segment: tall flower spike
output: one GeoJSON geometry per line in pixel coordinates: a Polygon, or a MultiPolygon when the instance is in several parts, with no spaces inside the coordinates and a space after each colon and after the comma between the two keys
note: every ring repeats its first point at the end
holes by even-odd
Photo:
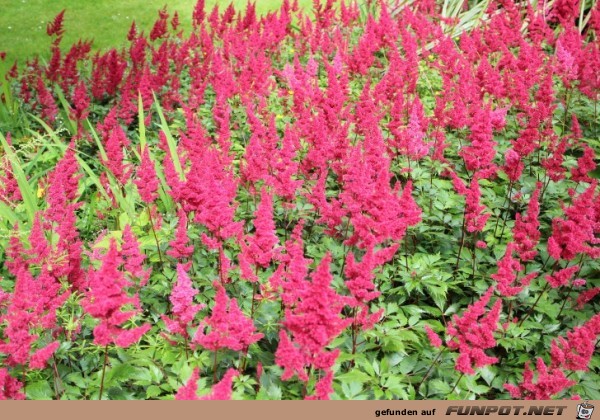
{"type": "Polygon", "coordinates": [[[179,388],[175,396],[175,400],[198,400],[197,392],[198,386],[197,382],[199,379],[199,369],[195,368],[191,376],[184,386],[179,388]]]}
{"type": "Polygon", "coordinates": [[[186,338],[190,338],[187,329],[190,327],[198,312],[206,306],[203,304],[194,304],[194,298],[198,291],[192,287],[192,283],[182,264],[177,264],[177,281],[171,293],[170,300],[172,307],[173,319],[169,318],[163,315],[162,318],[170,332],[174,334],[179,334],[186,338]]]}
{"type": "Polygon", "coordinates": [[[255,264],[263,267],[267,267],[276,255],[276,245],[280,242],[275,233],[275,224],[273,218],[273,199],[271,194],[264,188],[261,193],[261,200],[255,215],[254,228],[255,226],[255,235],[248,240],[248,249],[255,264]]]}
{"type": "Polygon", "coordinates": [[[537,182],[535,190],[529,202],[527,210],[527,214],[523,216],[519,213],[517,214],[513,230],[513,240],[515,245],[515,249],[521,261],[524,262],[533,260],[537,254],[536,246],[539,242],[541,235],[538,218],[540,209],[539,202],[540,193],[542,186],[541,182],[537,182]]]}
{"type": "Polygon", "coordinates": [[[575,384],[576,382],[567,378],[561,369],[553,368],[548,368],[542,359],[538,358],[536,364],[538,374],[536,382],[534,384],[534,373],[530,367],[529,362],[526,363],[522,381],[519,385],[505,384],[504,387],[514,399],[523,398],[527,400],[550,400],[554,396],[575,384]]]}
{"type": "Polygon", "coordinates": [[[519,272],[523,270],[523,267],[517,259],[513,258],[513,253],[515,249],[515,244],[511,242],[508,245],[504,257],[497,262],[498,269],[497,273],[491,275],[491,278],[497,281],[497,290],[504,296],[513,296],[521,292],[524,286],[527,286],[536,275],[537,277],[537,272],[531,273],[519,280],[517,284],[516,284],[519,272]]]}
{"type": "Polygon", "coordinates": [[[145,269],[143,267],[143,263],[147,256],[141,253],[139,244],[131,229],[130,225],[126,225],[123,231],[123,236],[122,254],[124,261],[124,267],[126,272],[131,276],[138,279],[138,286],[141,287],[145,286],[149,279],[151,272],[151,268],[145,269]]]}
{"type": "Polygon", "coordinates": [[[0,400],[25,400],[25,395],[22,391],[24,385],[19,381],[11,376],[6,368],[0,368],[0,400]]]}
{"type": "Polygon", "coordinates": [[[239,260],[242,277],[247,280],[253,282],[259,281],[256,273],[252,271],[252,266],[265,268],[269,266],[272,260],[277,258],[279,253],[277,247],[279,240],[275,232],[275,224],[273,218],[273,204],[271,194],[264,188],[261,193],[261,200],[255,213],[254,227],[255,231],[254,235],[246,235],[241,244],[242,249],[239,256],[239,260]]]}
{"type": "Polygon", "coordinates": [[[154,164],[150,156],[148,147],[147,146],[143,148],[141,155],[141,164],[136,173],[137,177],[134,182],[142,199],[145,203],[150,204],[154,202],[158,196],[157,190],[159,185],[154,164]]]}
{"type": "Polygon", "coordinates": [[[215,302],[211,316],[203,320],[193,339],[193,345],[199,345],[211,351],[216,351],[226,348],[236,351],[241,351],[245,349],[262,338],[264,334],[255,333],[255,327],[253,321],[244,315],[240,309],[236,299],[229,299],[223,286],[215,281],[214,286],[216,290],[215,302]],[[205,333],[206,326],[210,328],[209,332],[205,333]]]}
{"type": "Polygon", "coordinates": [[[237,370],[230,368],[226,373],[220,382],[213,385],[210,393],[202,397],[198,397],[197,392],[198,388],[197,383],[199,379],[199,369],[195,368],[190,378],[186,384],[179,389],[175,396],[175,400],[230,400],[232,395],[232,389],[233,379],[240,374],[237,370]]]}
{"type": "Polygon", "coordinates": [[[178,224],[174,240],[169,243],[170,248],[166,252],[168,255],[176,259],[181,260],[191,257],[194,251],[194,247],[189,243],[189,239],[187,231],[187,213],[181,208],[178,212],[178,224]]]}
{"type": "Polygon", "coordinates": [[[467,309],[461,317],[455,315],[447,327],[447,335],[451,338],[446,342],[449,349],[459,349],[459,355],[456,361],[456,369],[463,373],[471,375],[475,373],[473,367],[481,367],[496,363],[498,359],[485,354],[484,350],[495,346],[496,344],[493,334],[497,328],[502,302],[499,298],[489,312],[486,307],[493,293],[493,287],[490,287],[486,293],[476,302],[467,309]]]}
{"type": "Polygon", "coordinates": [[[120,347],[128,347],[139,340],[150,328],[150,323],[129,330],[123,329],[121,325],[132,318],[136,314],[136,310],[123,311],[123,306],[132,304],[135,308],[139,305],[137,295],[133,297],[128,296],[124,289],[129,285],[122,273],[118,269],[123,260],[118,252],[116,241],[111,239],[108,251],[104,257],[100,269],[96,271],[90,268],[88,272],[89,289],[82,303],[83,307],[88,314],[101,321],[94,329],[94,343],[100,346],[105,346],[113,343],[120,347]]]}

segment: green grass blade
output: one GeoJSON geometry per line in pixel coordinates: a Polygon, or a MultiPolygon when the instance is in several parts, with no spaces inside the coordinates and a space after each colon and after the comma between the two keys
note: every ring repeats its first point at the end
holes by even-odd
{"type": "Polygon", "coordinates": [[[34,191],[28,181],[18,158],[4,137],[0,132],[0,140],[5,152],[9,158],[13,171],[14,176],[17,181],[23,199],[30,223],[33,223],[35,215],[38,209],[34,191]]]}
{"type": "Polygon", "coordinates": [[[177,146],[174,138],[171,133],[163,112],[157,99],[154,95],[154,103],[158,113],[161,124],[161,128],[165,134],[167,141],[171,157],[175,168],[180,178],[183,179],[183,171],[179,157],[177,151],[177,146]]]}
{"type": "Polygon", "coordinates": [[[0,201],[0,221],[7,222],[5,229],[9,229],[16,224],[19,220],[13,210],[7,205],[4,202],[0,201]]]}

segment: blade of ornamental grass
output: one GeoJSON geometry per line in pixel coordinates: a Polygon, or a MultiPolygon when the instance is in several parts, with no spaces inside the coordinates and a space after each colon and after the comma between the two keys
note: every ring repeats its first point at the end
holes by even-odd
{"type": "Polygon", "coordinates": [[[183,171],[179,157],[177,151],[177,145],[172,135],[169,127],[161,107],[155,95],[154,95],[154,104],[157,110],[161,124],[161,129],[165,134],[167,141],[172,161],[177,172],[181,180],[183,179],[183,171]]]}
{"type": "Polygon", "coordinates": [[[23,200],[30,224],[32,224],[36,213],[38,209],[34,189],[30,184],[24,172],[19,159],[11,147],[2,133],[0,133],[0,142],[4,150],[10,161],[14,176],[17,182],[23,200]]]}
{"type": "MultiPolygon", "coordinates": [[[[141,93],[138,97],[138,122],[139,138],[141,149],[142,150],[147,146],[148,148],[149,155],[152,162],[156,162],[152,149],[148,147],[146,136],[145,118],[141,93]]],[[[174,203],[171,198],[166,192],[168,188],[161,165],[155,165],[154,166],[157,176],[159,179],[161,186],[158,190],[159,196],[164,205],[167,212],[170,212],[174,207],[174,203]]],[[[139,161],[141,161],[141,157],[135,147],[133,151],[134,152],[139,161]]]]}
{"type": "Polygon", "coordinates": [[[61,104],[61,111],[63,119],[68,126],[67,128],[72,136],[77,134],[77,125],[75,121],[71,119],[71,107],[66,99],[64,93],[60,87],[56,83],[53,87],[53,90],[57,95],[61,104]]]}
{"type": "MultiPolygon", "coordinates": [[[[76,158],[81,167],[88,175],[90,179],[96,186],[98,190],[107,201],[110,201],[110,197],[99,179],[99,178],[80,155],[88,156],[82,152],[77,150],[76,158]]],[[[49,147],[56,147],[60,148],[63,155],[68,146],[62,141],[55,131],[42,120],[36,116],[32,115],[33,118],[44,128],[52,143],[46,145],[49,147]]],[[[39,136],[37,132],[30,130],[31,134],[39,136]]],[[[46,141],[44,137],[44,141],[46,141]]]]}

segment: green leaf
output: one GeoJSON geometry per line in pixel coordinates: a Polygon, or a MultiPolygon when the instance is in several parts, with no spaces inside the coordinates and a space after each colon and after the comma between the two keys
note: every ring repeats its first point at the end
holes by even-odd
{"type": "Polygon", "coordinates": [[[338,375],[336,375],[336,379],[338,379],[343,382],[350,382],[365,383],[371,381],[373,378],[364,372],[357,369],[354,369],[348,372],[338,375]]]}
{"type": "Polygon", "coordinates": [[[163,392],[160,387],[159,387],[155,385],[150,385],[146,390],[146,398],[155,398],[162,394],[163,392]]]}
{"type": "Polygon", "coordinates": [[[27,399],[32,400],[52,400],[54,397],[54,393],[50,385],[47,381],[37,381],[39,382],[28,383],[26,389],[27,399]]]}
{"type": "Polygon", "coordinates": [[[439,379],[434,379],[429,382],[429,395],[444,395],[444,396],[448,395],[451,391],[451,386],[447,383],[439,379]]]}

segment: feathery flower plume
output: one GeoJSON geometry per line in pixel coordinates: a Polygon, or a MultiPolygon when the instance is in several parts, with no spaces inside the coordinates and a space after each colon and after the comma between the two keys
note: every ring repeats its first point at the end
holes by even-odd
{"type": "Polygon", "coordinates": [[[186,384],[180,388],[175,396],[176,400],[231,400],[233,379],[240,374],[237,370],[230,368],[219,383],[213,385],[210,393],[202,397],[198,397],[197,392],[198,388],[197,383],[199,379],[199,369],[195,368],[190,378],[186,384]]]}
{"type": "Polygon", "coordinates": [[[536,246],[539,242],[541,235],[538,218],[540,209],[539,204],[539,197],[542,186],[541,182],[537,182],[535,190],[528,204],[527,213],[524,217],[519,213],[517,213],[513,231],[513,241],[515,245],[515,249],[521,261],[524,262],[533,260],[537,254],[536,246]]]}
{"type": "Polygon", "coordinates": [[[163,315],[162,318],[170,332],[174,334],[179,334],[185,338],[189,338],[188,330],[199,311],[206,306],[203,304],[194,304],[194,298],[198,291],[192,287],[192,283],[182,264],[177,264],[177,282],[173,288],[170,298],[172,309],[173,318],[169,318],[163,315]]]}
{"type": "Polygon", "coordinates": [[[134,182],[143,201],[148,204],[152,204],[158,196],[157,192],[159,185],[154,164],[150,156],[148,147],[144,147],[141,154],[141,164],[136,173],[137,176],[134,182]]]}
{"type": "Polygon", "coordinates": [[[463,373],[471,375],[475,373],[473,367],[481,367],[496,363],[498,359],[485,354],[484,350],[494,347],[496,344],[493,334],[498,326],[498,322],[502,305],[502,301],[499,298],[489,312],[486,307],[493,293],[493,287],[490,287],[482,297],[465,311],[462,317],[454,316],[452,321],[448,324],[446,332],[450,338],[445,342],[450,349],[455,349],[459,350],[459,355],[456,361],[456,369],[463,373]]]}
{"type": "Polygon", "coordinates": [[[211,315],[202,321],[193,339],[192,345],[199,345],[207,349],[215,352],[225,348],[237,351],[241,351],[248,348],[252,344],[260,340],[263,336],[263,334],[255,332],[255,327],[252,320],[244,315],[240,309],[235,298],[229,299],[224,288],[220,283],[214,282],[213,284],[216,290],[215,303],[211,315]],[[207,333],[204,331],[207,326],[211,330],[207,333]]]}
{"type": "Polygon", "coordinates": [[[0,400],[25,400],[25,395],[22,391],[23,385],[20,381],[16,379],[11,376],[6,368],[0,368],[0,400]]]}
{"type": "Polygon", "coordinates": [[[191,257],[194,251],[194,247],[190,243],[187,231],[187,214],[181,207],[178,212],[178,223],[174,241],[169,242],[170,247],[166,253],[168,255],[180,261],[191,257]]]}
{"type": "Polygon", "coordinates": [[[514,296],[522,291],[522,289],[526,286],[537,276],[537,272],[531,273],[520,279],[518,279],[519,274],[523,269],[523,267],[517,259],[513,258],[513,253],[517,246],[511,241],[507,246],[504,257],[497,262],[498,272],[489,276],[493,279],[497,281],[497,290],[504,296],[514,296]]]}
{"type": "Polygon", "coordinates": [[[129,285],[123,274],[118,268],[124,261],[118,252],[116,240],[112,238],[107,252],[103,258],[100,270],[88,269],[88,280],[89,288],[83,301],[82,305],[86,312],[101,322],[94,329],[94,343],[100,346],[105,346],[113,343],[120,347],[128,347],[139,340],[150,328],[150,323],[130,329],[125,329],[120,326],[132,318],[139,310],[124,310],[125,305],[131,305],[135,308],[139,307],[138,295],[129,296],[125,290],[129,285]]]}

